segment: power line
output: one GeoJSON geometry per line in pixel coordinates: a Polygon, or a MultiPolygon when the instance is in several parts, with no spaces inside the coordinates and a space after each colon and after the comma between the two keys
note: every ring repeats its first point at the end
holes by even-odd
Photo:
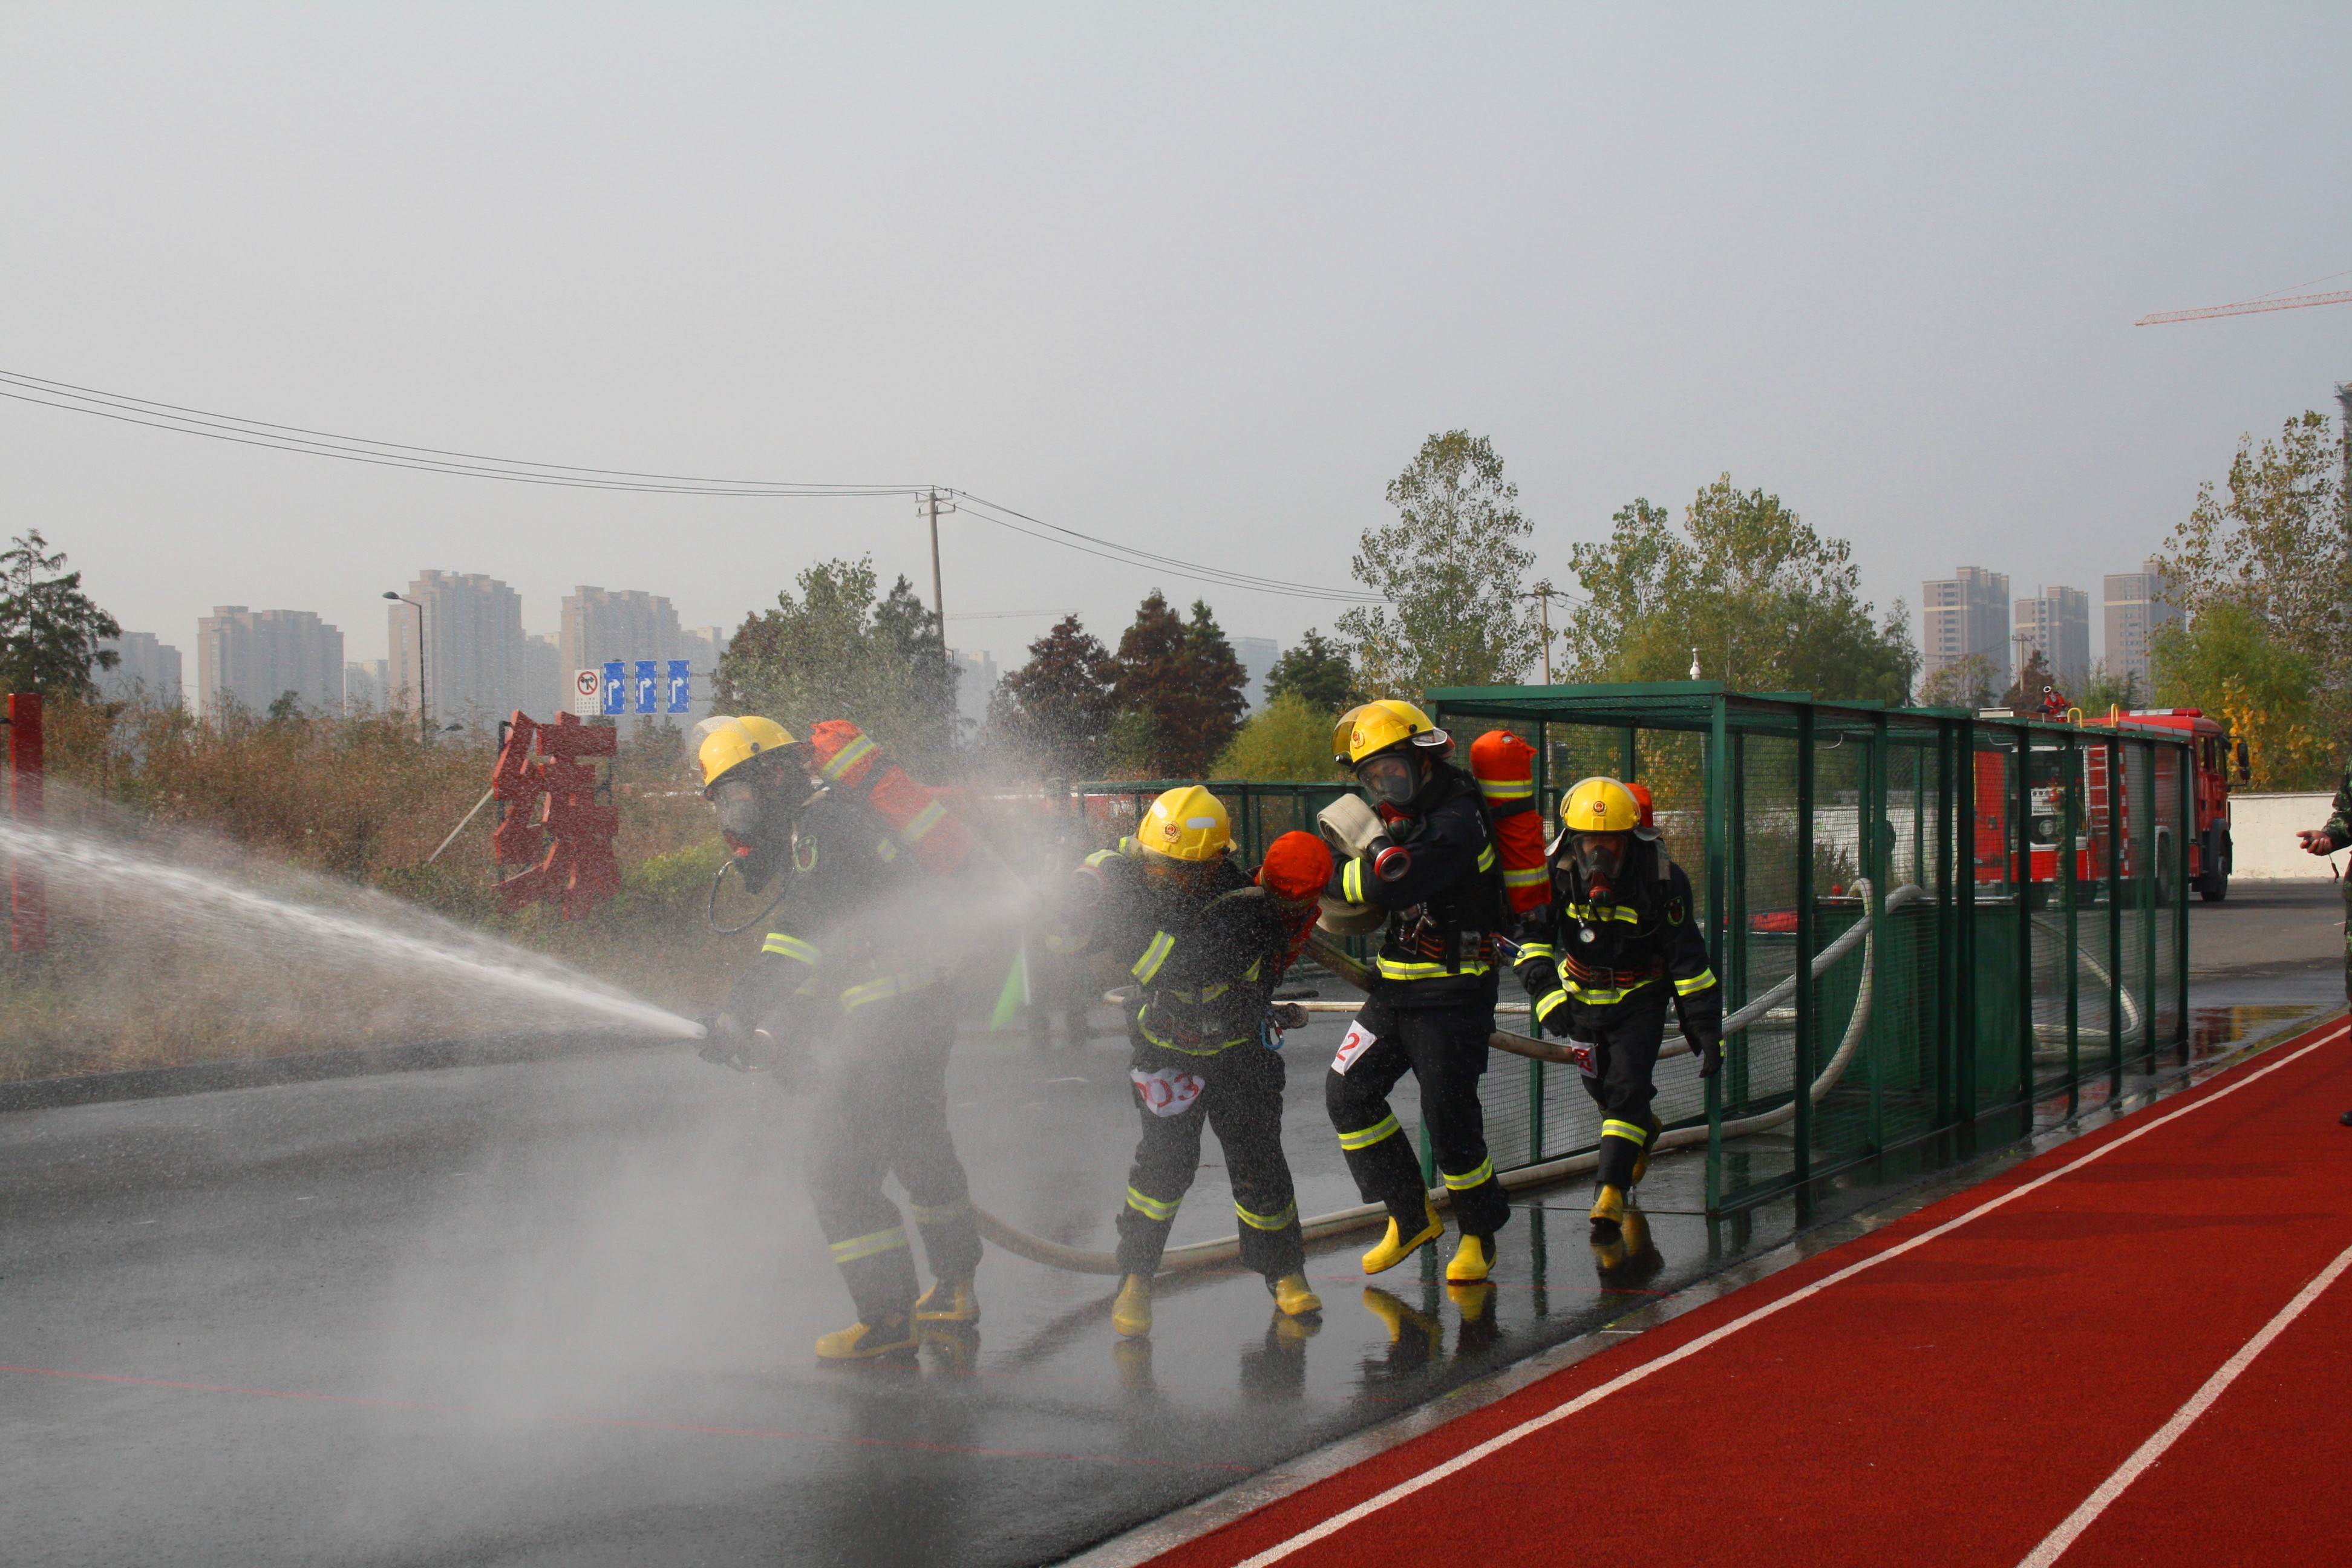
{"type": "Polygon", "coordinates": [[[1266,577],[1147,551],[1053,523],[964,492],[916,484],[856,484],[708,478],[517,459],[355,437],[234,416],[0,370],[0,397],[228,443],[377,466],[542,486],[636,493],[764,499],[846,499],[940,493],[957,495],[982,520],[1030,538],[1118,563],[1213,586],[1341,604],[1381,603],[1383,596],[1266,577]]]}

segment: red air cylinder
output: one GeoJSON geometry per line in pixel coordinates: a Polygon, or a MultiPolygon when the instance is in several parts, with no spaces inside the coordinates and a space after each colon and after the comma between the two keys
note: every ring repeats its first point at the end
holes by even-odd
{"type": "Polygon", "coordinates": [[[1549,895],[1543,820],[1535,802],[1532,777],[1536,750],[1517,735],[1507,731],[1491,731],[1475,739],[1471,747],[1472,772],[1495,822],[1499,859],[1510,908],[1520,914],[1544,904],[1549,895]]]}
{"type": "Polygon", "coordinates": [[[828,786],[864,800],[929,873],[945,876],[960,869],[975,847],[969,826],[948,812],[942,793],[917,783],[855,725],[845,721],[825,721],[814,725],[809,738],[817,774],[828,786]]]}

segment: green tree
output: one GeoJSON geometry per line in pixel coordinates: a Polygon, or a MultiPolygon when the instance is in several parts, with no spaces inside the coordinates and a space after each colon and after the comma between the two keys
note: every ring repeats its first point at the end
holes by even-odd
{"type": "Polygon", "coordinates": [[[1314,710],[1335,714],[1360,702],[1353,664],[1346,646],[1311,627],[1298,644],[1276,658],[1266,678],[1265,691],[1268,706],[1285,696],[1294,696],[1314,710]]]}
{"type": "Polygon", "coordinates": [[[1237,732],[1245,705],[1246,675],[1206,602],[1195,600],[1188,623],[1156,588],[1140,603],[1135,622],[1123,633],[1114,660],[1112,702],[1119,716],[1112,725],[1111,762],[1121,768],[1160,777],[1200,777],[1237,732]]]}
{"type": "Polygon", "coordinates": [[[1919,706],[1958,708],[1977,711],[1994,706],[1996,669],[1990,655],[1976,652],[1926,678],[1920,684],[1916,700],[1919,706]]]}
{"type": "Polygon", "coordinates": [[[1489,440],[1459,429],[1428,437],[1412,463],[1387,486],[1386,498],[1398,513],[1394,521],[1367,529],[1350,565],[1354,577],[1388,603],[1344,612],[1335,626],[1352,645],[1360,687],[1378,695],[1419,700],[1432,688],[1489,684],[1518,678],[1542,651],[1535,615],[1523,595],[1525,575],[1536,557],[1524,544],[1531,531],[1489,440]]]}
{"type": "Polygon", "coordinates": [[[2218,598],[2186,626],[2168,626],[2158,631],[2152,649],[2158,706],[2200,708],[2223,721],[2233,740],[2246,742],[2252,787],[2262,790],[2319,786],[2333,778],[2334,755],[2315,727],[2314,661],[2273,635],[2267,620],[2250,606],[2218,598]]]}
{"type": "Polygon", "coordinates": [[[1324,782],[1348,777],[1333,763],[1331,744],[1334,713],[1293,691],[1271,698],[1265,707],[1249,720],[1213,764],[1210,776],[1263,781],[1324,782]]]}
{"type": "Polygon", "coordinates": [[[1776,497],[1757,489],[1740,493],[1727,474],[1698,492],[1676,533],[1664,510],[1639,498],[1615,514],[1609,540],[1575,545],[1570,565],[1590,599],[1559,632],[1571,678],[1582,680],[1664,680],[1686,679],[1695,658],[1703,677],[1745,690],[1809,690],[1822,697],[1906,701],[1918,662],[1901,601],[1882,619],[1862,595],[1849,542],[1822,538],[1776,497]]]}
{"type": "Polygon", "coordinates": [[[2118,676],[2103,661],[2093,668],[2076,703],[2088,717],[2101,717],[2115,710],[2128,711],[2145,705],[2147,694],[2142,686],[2137,669],[2127,669],[2118,676]]]}
{"type": "Polygon", "coordinates": [[[936,773],[951,763],[955,752],[954,683],[960,672],[940,657],[936,618],[924,608],[903,575],[879,601],[871,560],[820,562],[798,574],[799,596],[780,591],[776,607],[748,616],[721,655],[713,686],[715,702],[722,709],[765,713],[799,736],[819,721],[843,718],[856,724],[919,771],[936,773]]]}
{"type": "Polygon", "coordinates": [[[991,706],[991,722],[1038,773],[1075,779],[1098,777],[1105,763],[1104,750],[1114,713],[1111,689],[1116,669],[1109,651],[1071,614],[1028,647],[1029,662],[1004,677],[991,706]]]}
{"type": "Polygon", "coordinates": [[[47,542],[37,529],[15,539],[7,551],[0,552],[0,691],[88,696],[95,691],[93,670],[115,668],[121,655],[98,646],[101,640],[121,636],[119,622],[96,605],[80,589],[81,573],[61,573],[68,557],[61,552],[48,554],[47,542]]]}
{"type": "Polygon", "coordinates": [[[2163,595],[2194,620],[2210,606],[2225,600],[2263,621],[2268,639],[2307,658],[2323,683],[2338,688],[2352,667],[2352,650],[2346,649],[2346,602],[2352,599],[2352,554],[2347,554],[2347,533],[2352,531],[2342,476],[2352,451],[2325,415],[2308,411],[2285,422],[2280,439],[2254,450],[2251,436],[2244,436],[2228,472],[2225,500],[2205,482],[2189,518],[2176,526],[2159,563],[2168,581],[2163,595]]]}
{"type": "Polygon", "coordinates": [[[2001,705],[2018,712],[2039,712],[2044,687],[2055,685],[2054,677],[2041,649],[2036,647],[2002,697],[2001,705]]]}

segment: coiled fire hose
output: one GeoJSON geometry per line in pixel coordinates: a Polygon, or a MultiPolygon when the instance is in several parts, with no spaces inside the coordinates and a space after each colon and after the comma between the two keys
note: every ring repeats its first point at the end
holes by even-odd
{"type": "MultiPolygon", "coordinates": [[[[1875,921],[1870,910],[1871,883],[1859,879],[1851,886],[1862,901],[1863,918],[1814,957],[1811,972],[1817,980],[1859,944],[1863,950],[1863,971],[1851,1017],[1836,1051],[1810,1089],[1810,1100],[1817,1104],[1839,1081],[1859,1047],[1872,1013],[1874,980],[1875,921]]],[[[1040,1264],[1076,1273],[1117,1276],[1120,1271],[1114,1253],[1067,1247],[1030,1235],[974,1205],[980,1235],[1000,1248],[1040,1264]]],[[[1496,1173],[1507,1191],[1536,1186],[1591,1172],[1597,1167],[1598,1150],[1496,1173]]],[[[1309,1242],[1378,1225],[1389,1215],[1385,1205],[1369,1203],[1301,1221],[1303,1237],[1309,1242]]],[[[1168,1248],[1161,1260],[1162,1272],[1209,1267],[1231,1261],[1238,1256],[1238,1239],[1228,1237],[1168,1248]]],[[[1724,1037],[1745,1031],[1795,994],[1796,977],[1793,973],[1725,1019],[1724,1037]]],[[[1307,952],[1334,975],[1360,989],[1369,989],[1370,972],[1319,935],[1309,939],[1307,952]]],[[[1564,1046],[1499,1030],[1490,1037],[1490,1047],[1534,1059],[1566,1065],[1573,1060],[1564,1046]]],[[[1726,1138],[1753,1134],[1783,1125],[1797,1114],[1794,1097],[1786,1106],[1721,1124],[1726,1138]]],[[[1654,1141],[1652,1149],[1661,1151],[1705,1143],[1710,1131],[1704,1124],[1671,1130],[1654,1141]]],[[[1925,888],[1907,883],[1889,893],[1885,906],[1888,914],[1927,896],[1925,888]]],[[[1689,1053],[1688,1043],[1677,1038],[1661,1051],[1661,1057],[1689,1053]]],[[[1442,1186],[1429,1194],[1432,1202],[1444,1206],[1449,1196],[1442,1186]]]]}

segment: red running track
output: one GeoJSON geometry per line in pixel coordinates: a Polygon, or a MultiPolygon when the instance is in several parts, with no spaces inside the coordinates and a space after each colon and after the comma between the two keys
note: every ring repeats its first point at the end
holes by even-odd
{"type": "Polygon", "coordinates": [[[2340,1020],[1862,1238],[1735,1292],[1161,1555],[1163,1568],[1360,1568],[1372,1563],[1556,1564],[1568,1562],[1775,1564],[2021,1564],[2113,1478],[2129,1482],[2055,1557],[2064,1565],[2352,1562],[2352,1424],[2340,1414],[2352,1392],[2352,1276],[2324,1284],[2291,1321],[2276,1323],[2341,1258],[2352,1267],[2352,1135],[2336,1118],[2352,1100],[2352,1045],[2340,1020]],[[2150,1466],[2135,1456],[2267,1328],[2276,1333],[2150,1466]]]}

